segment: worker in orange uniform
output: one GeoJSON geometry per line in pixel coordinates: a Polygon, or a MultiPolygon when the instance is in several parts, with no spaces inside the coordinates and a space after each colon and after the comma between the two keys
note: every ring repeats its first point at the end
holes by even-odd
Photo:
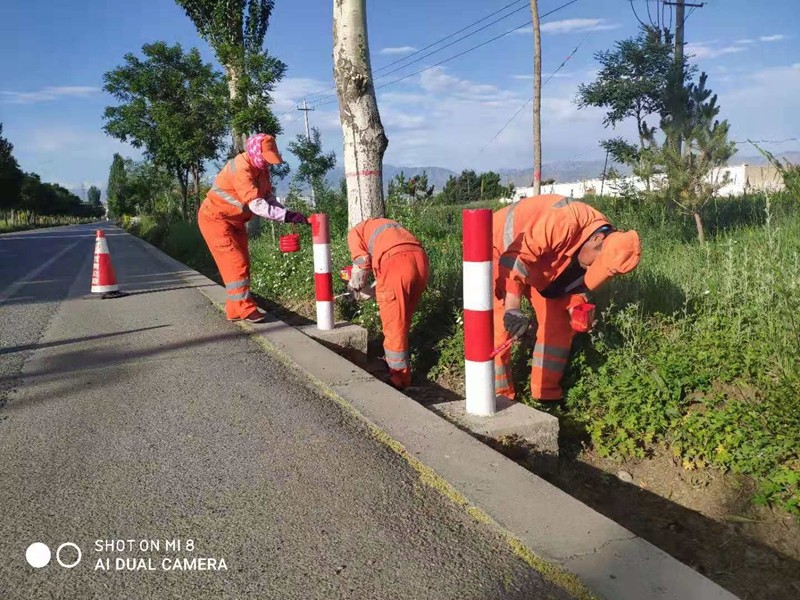
{"type": "Polygon", "coordinates": [[[308,220],[304,215],[286,209],[274,196],[270,180],[269,165],[283,163],[273,135],[257,134],[248,138],[245,151],[232,158],[218,174],[198,212],[199,227],[219,270],[227,291],[226,314],[229,320],[263,321],[267,315],[255,304],[250,291],[250,264],[246,223],[255,215],[275,221],[308,225],[308,220]]]}
{"type": "Polygon", "coordinates": [[[429,275],[429,263],[427,255],[418,239],[394,220],[382,218],[364,220],[348,232],[348,244],[353,264],[349,287],[362,298],[373,295],[368,280],[369,270],[373,272],[375,280],[374,294],[378,304],[383,329],[385,357],[390,375],[390,384],[399,389],[405,389],[411,385],[411,374],[408,338],[413,314],[426,287],[429,275]]]}
{"type": "MultiPolygon", "coordinates": [[[[584,292],[595,290],[612,276],[631,272],[639,263],[642,248],[636,231],[616,232],[605,216],[587,204],[559,195],[541,195],[524,199],[493,214],[493,245],[495,281],[494,324],[495,347],[499,347],[511,337],[520,338],[529,328],[531,319],[520,311],[521,297],[528,297],[536,316],[537,328],[531,375],[531,396],[541,401],[557,401],[562,399],[561,379],[566,366],[575,332],[570,323],[573,308],[587,301],[584,292]]],[[[495,393],[514,400],[515,394],[512,378],[510,349],[495,357],[495,393]]]]}

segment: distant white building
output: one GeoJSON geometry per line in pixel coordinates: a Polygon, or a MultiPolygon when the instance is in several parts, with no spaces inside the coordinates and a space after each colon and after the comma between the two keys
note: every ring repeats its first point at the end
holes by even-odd
{"type": "MultiPolygon", "coordinates": [[[[777,191],[785,188],[781,175],[774,166],[758,166],[742,164],[735,166],[729,166],[713,170],[709,178],[715,181],[724,181],[727,175],[727,182],[717,193],[721,196],[733,196],[755,191],[777,191]]],[[[640,191],[647,189],[644,181],[637,177],[630,176],[617,179],[590,179],[569,183],[558,183],[541,186],[541,194],[557,194],[578,199],[592,195],[620,196],[623,189],[631,186],[640,191]]],[[[519,187],[515,189],[514,196],[505,202],[510,203],[533,195],[533,187],[519,187]]],[[[659,178],[653,178],[657,182],[659,178]]]]}

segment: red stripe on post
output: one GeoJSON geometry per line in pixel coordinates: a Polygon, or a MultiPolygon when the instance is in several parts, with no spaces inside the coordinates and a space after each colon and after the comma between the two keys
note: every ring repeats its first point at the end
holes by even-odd
{"type": "Polygon", "coordinates": [[[311,215],[310,220],[312,228],[312,241],[316,244],[326,244],[330,242],[329,224],[328,215],[323,213],[316,213],[311,215]]]}
{"type": "Polygon", "coordinates": [[[315,289],[316,301],[333,301],[333,294],[332,273],[315,273],[314,277],[315,279],[315,289]]]}
{"type": "Polygon", "coordinates": [[[494,348],[493,341],[493,315],[492,311],[474,311],[464,309],[465,356],[466,360],[477,362],[483,362],[491,360],[490,356],[494,348]]]}
{"type": "Polygon", "coordinates": [[[346,177],[367,176],[377,176],[381,175],[381,171],[377,170],[363,170],[356,172],[351,172],[346,174],[346,177]]]}
{"type": "Polygon", "coordinates": [[[492,260],[492,211],[488,209],[476,209],[472,210],[463,210],[462,218],[463,230],[463,261],[468,262],[483,262],[492,260]]]}

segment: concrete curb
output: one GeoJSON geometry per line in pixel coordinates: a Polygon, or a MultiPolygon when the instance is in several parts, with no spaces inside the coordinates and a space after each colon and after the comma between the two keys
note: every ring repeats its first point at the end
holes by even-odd
{"type": "MultiPolygon", "coordinates": [[[[242,325],[260,342],[285,362],[307,375],[331,397],[370,425],[374,436],[407,459],[420,472],[421,477],[481,521],[497,525],[515,552],[551,580],[565,587],[577,597],[590,597],[578,582],[555,569],[547,561],[572,573],[595,593],[610,600],[735,600],[735,596],[659,549],[498,453],[431,411],[392,388],[296,329],[280,321],[273,320],[256,326],[242,325]]],[[[187,284],[194,285],[216,305],[225,305],[225,289],[142,240],[135,237],[164,266],[175,271],[187,284]]]]}

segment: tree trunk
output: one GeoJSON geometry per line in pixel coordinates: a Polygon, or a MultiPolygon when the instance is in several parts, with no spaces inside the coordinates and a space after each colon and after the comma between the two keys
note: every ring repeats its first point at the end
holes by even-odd
{"type": "Polygon", "coordinates": [[[701,216],[697,211],[693,213],[697,231],[698,235],[698,239],[701,246],[705,246],[705,241],[704,228],[701,216]]]}
{"type": "Polygon", "coordinates": [[[541,73],[541,49],[540,28],[538,10],[538,0],[531,0],[531,9],[533,29],[534,45],[533,122],[534,166],[533,185],[533,195],[539,195],[541,191],[542,150],[541,135],[541,90],[542,86],[541,73]]]}
{"type": "Polygon", "coordinates": [[[181,215],[183,220],[186,221],[188,212],[188,194],[189,188],[188,184],[189,174],[187,170],[178,174],[178,180],[181,190],[181,215]]]}
{"type": "Polygon", "coordinates": [[[199,205],[201,201],[200,192],[200,169],[197,165],[193,167],[194,189],[194,194],[196,205],[193,205],[192,209],[192,217],[196,216],[197,210],[199,209],[199,205]]]}
{"type": "MultiPolygon", "coordinates": [[[[229,94],[231,102],[231,106],[235,108],[237,104],[238,96],[238,88],[241,72],[239,65],[233,63],[226,65],[229,94]]],[[[247,137],[246,133],[237,131],[232,125],[232,140],[234,153],[237,154],[244,152],[247,137]]],[[[241,100],[246,103],[246,97],[241,100]]]]}
{"type": "Polygon", "coordinates": [[[348,223],[353,226],[368,218],[383,217],[385,212],[382,178],[382,160],[388,143],[380,117],[376,100],[371,68],[366,23],[366,0],[333,0],[333,42],[334,78],[336,83],[344,142],[343,154],[348,198],[348,223]]]}

